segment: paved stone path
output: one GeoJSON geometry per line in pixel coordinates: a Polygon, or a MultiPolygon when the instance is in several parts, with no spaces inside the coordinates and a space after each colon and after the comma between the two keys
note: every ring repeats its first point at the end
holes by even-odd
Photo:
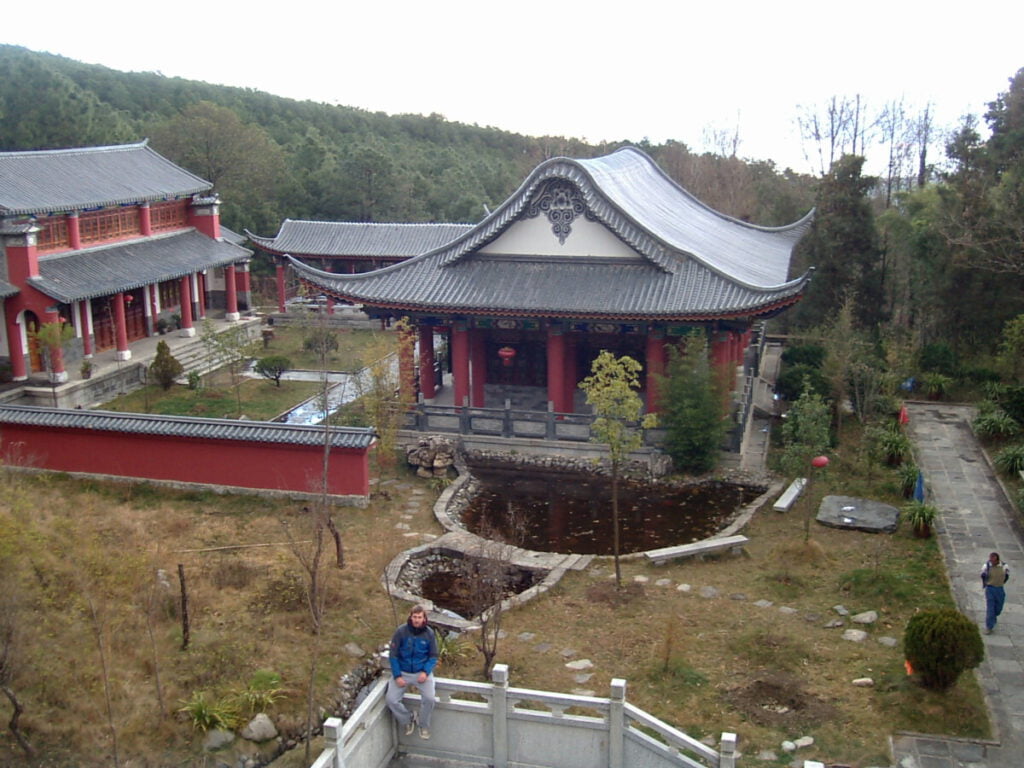
{"type": "Polygon", "coordinates": [[[937,506],[941,513],[937,532],[957,605],[967,615],[983,624],[985,608],[979,573],[990,551],[998,551],[1011,568],[1006,605],[993,635],[985,636],[986,658],[979,670],[981,683],[988,699],[995,729],[995,743],[947,739],[940,737],[904,735],[894,736],[894,754],[898,768],[1021,768],[1024,764],[1024,549],[1021,525],[969,427],[971,409],[965,406],[909,403],[910,435],[915,444],[917,460],[926,477],[927,500],[937,506]]]}

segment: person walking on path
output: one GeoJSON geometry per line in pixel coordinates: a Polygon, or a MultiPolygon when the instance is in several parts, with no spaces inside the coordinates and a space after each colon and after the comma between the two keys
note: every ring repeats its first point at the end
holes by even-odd
{"type": "Polygon", "coordinates": [[[981,580],[986,599],[986,634],[992,634],[998,618],[1002,611],[1005,600],[1005,591],[1004,586],[1009,578],[1009,567],[1002,562],[998,553],[992,551],[981,572],[981,580]]]}
{"type": "Polygon", "coordinates": [[[425,609],[420,605],[416,605],[411,609],[407,621],[396,629],[390,643],[389,654],[392,677],[389,681],[386,699],[388,707],[408,736],[413,735],[418,722],[420,738],[430,739],[430,721],[435,702],[435,685],[432,673],[438,659],[438,651],[435,633],[428,623],[425,609]],[[405,690],[408,685],[415,685],[421,693],[421,705],[417,717],[406,706],[403,700],[405,690]]]}

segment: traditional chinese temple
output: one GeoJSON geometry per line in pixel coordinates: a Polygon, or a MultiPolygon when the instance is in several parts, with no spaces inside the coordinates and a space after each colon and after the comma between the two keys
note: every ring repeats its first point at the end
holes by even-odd
{"type": "Polygon", "coordinates": [[[657,410],[654,375],[665,372],[667,347],[697,327],[707,332],[715,365],[728,367],[741,360],[752,324],[780,313],[797,302],[808,284],[810,273],[789,278],[793,248],[811,225],[813,212],[787,227],[760,227],[711,210],[672,180],[643,151],[629,147],[595,159],[554,158],[539,165],[515,192],[491,214],[452,239],[400,263],[363,274],[335,274],[290,257],[291,264],[302,280],[333,298],[361,304],[369,314],[383,318],[408,316],[418,336],[418,394],[429,403],[436,393],[435,358],[439,344],[448,350],[456,406],[485,407],[489,384],[544,388],[555,412],[573,413],[574,391],[602,349],[643,362],[648,410],[657,410]]]}
{"type": "Polygon", "coordinates": [[[247,230],[246,235],[258,247],[272,256],[276,267],[276,281],[279,312],[285,312],[285,268],[288,255],[297,258],[326,272],[337,273],[353,273],[370,271],[411,258],[446,244],[469,231],[473,225],[442,223],[386,223],[315,221],[285,219],[274,238],[262,237],[247,230]]]}
{"type": "MultiPolygon", "coordinates": [[[[95,351],[116,348],[119,360],[131,359],[131,341],[158,333],[172,323],[185,335],[195,335],[194,323],[212,307],[225,310],[228,319],[239,319],[239,307],[249,300],[248,262],[252,253],[239,245],[242,238],[220,227],[219,199],[212,191],[213,185],[160,156],[145,143],[75,149],[0,153],[0,296],[4,319],[0,343],[0,360],[7,358],[13,380],[25,380],[31,372],[43,370],[42,354],[31,333],[45,323],[61,322],[74,328],[73,355],[90,357],[95,351]]],[[[52,349],[51,372],[57,383],[66,379],[62,350],[52,349]]]]}

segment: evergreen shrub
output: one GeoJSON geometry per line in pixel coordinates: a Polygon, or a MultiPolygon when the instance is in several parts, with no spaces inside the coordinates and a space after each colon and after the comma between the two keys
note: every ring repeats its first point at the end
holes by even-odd
{"type": "Polygon", "coordinates": [[[776,381],[775,390],[778,395],[792,402],[796,400],[807,391],[815,393],[825,397],[829,394],[829,385],[820,369],[801,363],[786,366],[776,381]]]}
{"type": "Polygon", "coordinates": [[[823,364],[826,354],[825,348],[819,345],[809,344],[788,347],[782,352],[781,361],[788,366],[802,365],[806,365],[812,368],[821,368],[823,364]]]}
{"type": "Polygon", "coordinates": [[[925,345],[921,350],[919,356],[919,365],[922,371],[942,374],[951,377],[955,375],[958,366],[956,355],[948,344],[939,342],[925,345]]]}
{"type": "Polygon", "coordinates": [[[1008,475],[1015,475],[1024,469],[1024,443],[1019,443],[1005,447],[997,453],[994,459],[994,463],[997,469],[1002,473],[1008,475]]]}
{"type": "Polygon", "coordinates": [[[161,340],[157,346],[156,356],[150,367],[150,372],[164,391],[169,390],[174,383],[175,379],[183,373],[183,366],[171,353],[167,343],[161,340]]]}
{"type": "Polygon", "coordinates": [[[910,618],[904,636],[904,650],[907,659],[925,687],[941,691],[951,688],[963,672],[978,667],[984,657],[984,645],[977,625],[957,610],[949,608],[922,612],[910,618]]]}

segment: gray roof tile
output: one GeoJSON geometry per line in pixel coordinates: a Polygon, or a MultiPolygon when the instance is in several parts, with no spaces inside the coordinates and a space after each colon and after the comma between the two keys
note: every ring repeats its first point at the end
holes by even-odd
{"type": "Polygon", "coordinates": [[[456,314],[462,312],[542,316],[689,319],[768,314],[798,299],[810,276],[786,280],[793,248],[810,226],[813,212],[788,227],[764,228],[736,220],[708,208],[668,178],[647,155],[634,148],[625,148],[605,157],[588,160],[554,159],[541,164],[509,199],[489,217],[452,242],[410,260],[366,274],[333,275],[291,260],[302,278],[341,298],[372,306],[456,314]],[[518,219],[540,185],[550,179],[569,179],[581,192],[590,213],[636,252],[635,258],[535,256],[523,257],[477,253],[518,219]]]}
{"type": "Polygon", "coordinates": [[[210,190],[213,185],[176,165],[154,151],[144,142],[117,146],[23,152],[0,152],[0,212],[4,215],[37,214],[161,200],[189,196],[210,190]]]}
{"type": "Polygon", "coordinates": [[[20,291],[17,287],[9,283],[4,280],[0,279],[0,298],[2,298],[16,294],[20,291]]]}
{"type": "MultiPolygon", "coordinates": [[[[283,423],[113,412],[109,411],[70,410],[31,406],[5,405],[0,405],[0,424],[13,424],[71,429],[81,429],[173,437],[195,437],[213,439],[314,446],[323,444],[324,434],[322,427],[284,424],[283,423]]],[[[330,434],[332,447],[340,448],[363,449],[370,447],[375,437],[372,428],[333,427],[330,434]]]]}
{"type": "Polygon", "coordinates": [[[264,238],[247,231],[247,235],[259,247],[274,253],[304,256],[349,256],[391,258],[410,258],[442,246],[473,229],[474,225],[438,223],[373,223],[309,221],[285,219],[276,238],[264,238]]]}
{"type": "Polygon", "coordinates": [[[148,284],[179,277],[201,270],[247,260],[252,252],[226,241],[216,241],[192,229],[142,239],[40,257],[39,262],[40,277],[30,279],[31,284],[44,293],[65,303],[133,289],[148,284]]]}

